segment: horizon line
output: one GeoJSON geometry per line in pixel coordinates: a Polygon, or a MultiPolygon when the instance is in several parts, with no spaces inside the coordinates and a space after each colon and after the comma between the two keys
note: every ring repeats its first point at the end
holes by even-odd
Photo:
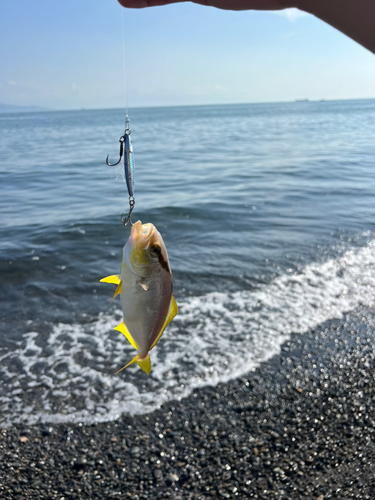
{"type": "MultiPolygon", "coordinates": [[[[356,101],[375,100],[375,95],[374,97],[356,98],[347,98],[327,99],[323,98],[319,99],[307,99],[309,98],[280,101],[265,101],[247,102],[225,103],[193,104],[182,104],[160,105],[136,106],[129,106],[128,109],[173,108],[200,107],[227,106],[250,105],[279,104],[313,103],[326,102],[356,101]]],[[[93,111],[116,110],[120,110],[125,109],[125,106],[113,107],[106,107],[58,108],[47,108],[35,105],[20,105],[0,103],[0,105],[9,106],[17,108],[41,108],[28,111],[25,110],[21,111],[0,111],[0,114],[9,114],[26,112],[29,113],[64,112],[71,111],[93,111]]]]}

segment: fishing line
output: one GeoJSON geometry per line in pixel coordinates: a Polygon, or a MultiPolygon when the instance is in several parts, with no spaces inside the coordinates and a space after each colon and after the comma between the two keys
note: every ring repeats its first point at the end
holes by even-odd
{"type": "Polygon", "coordinates": [[[126,61],[126,52],[125,35],[125,31],[124,8],[120,7],[122,10],[122,31],[123,51],[123,63],[124,83],[125,103],[126,115],[128,115],[128,109],[127,88],[127,82],[126,61]]]}
{"type": "Polygon", "coordinates": [[[125,30],[124,8],[122,11],[122,29],[123,51],[123,65],[124,81],[125,103],[126,114],[125,121],[125,129],[124,134],[119,138],[120,146],[119,160],[114,164],[109,163],[109,155],[107,155],[106,162],[107,166],[114,166],[120,164],[124,167],[124,172],[129,198],[129,210],[127,216],[125,213],[121,214],[121,220],[124,225],[131,224],[131,215],[135,205],[134,190],[134,159],[132,142],[131,138],[130,121],[128,115],[127,86],[126,55],[125,30]]]}

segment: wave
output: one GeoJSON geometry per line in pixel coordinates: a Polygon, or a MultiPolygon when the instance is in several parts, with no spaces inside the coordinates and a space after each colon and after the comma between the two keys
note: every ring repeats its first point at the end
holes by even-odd
{"type": "Polygon", "coordinates": [[[297,274],[290,271],[265,285],[258,285],[255,289],[229,293],[224,291],[186,298],[179,302],[179,313],[152,352],[152,371],[149,378],[134,365],[119,375],[113,373],[132,358],[132,348],[113,327],[121,320],[121,311],[117,309],[110,314],[101,314],[86,324],[63,324],[51,325],[47,341],[42,341],[40,332],[30,331],[24,335],[25,344],[15,352],[8,353],[0,357],[0,372],[8,391],[0,396],[4,426],[12,423],[61,422],[81,422],[90,423],[117,419],[122,413],[135,414],[150,412],[167,400],[184,398],[196,387],[224,382],[245,374],[278,353],[282,344],[292,332],[302,334],[329,319],[337,318],[361,305],[373,307],[375,296],[375,241],[371,241],[365,248],[347,250],[340,256],[322,263],[309,263],[297,274]]]}

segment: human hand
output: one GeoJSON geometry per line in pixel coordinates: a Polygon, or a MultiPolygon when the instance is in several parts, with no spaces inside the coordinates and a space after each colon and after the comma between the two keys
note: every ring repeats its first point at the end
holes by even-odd
{"type": "MultiPolygon", "coordinates": [[[[227,10],[251,10],[249,9],[258,10],[278,10],[291,7],[297,7],[297,0],[221,0],[191,0],[195,3],[207,6],[211,6],[227,10]]],[[[182,2],[188,0],[118,0],[122,6],[130,8],[140,8],[165,5],[169,4],[182,2]]]]}
{"type": "MultiPolygon", "coordinates": [[[[257,0],[192,0],[193,3],[220,8],[221,9],[237,11],[246,10],[277,10],[294,7],[312,14],[341,31],[371,51],[375,54],[375,0],[257,0]]],[[[165,5],[175,3],[183,2],[189,0],[118,0],[122,6],[130,8],[140,8],[165,5]]]]}

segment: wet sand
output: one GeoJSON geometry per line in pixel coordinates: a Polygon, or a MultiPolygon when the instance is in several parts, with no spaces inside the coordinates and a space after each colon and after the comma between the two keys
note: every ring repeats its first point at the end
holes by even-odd
{"type": "Polygon", "coordinates": [[[375,499],[375,313],[362,307],[339,320],[330,321],[303,335],[294,335],[282,346],[282,352],[246,376],[225,384],[196,390],[187,398],[165,404],[158,410],[147,415],[123,418],[119,421],[88,426],[61,424],[57,425],[15,426],[0,431],[0,499],[40,499],[169,499],[238,498],[323,500],[333,498],[375,499]]]}

